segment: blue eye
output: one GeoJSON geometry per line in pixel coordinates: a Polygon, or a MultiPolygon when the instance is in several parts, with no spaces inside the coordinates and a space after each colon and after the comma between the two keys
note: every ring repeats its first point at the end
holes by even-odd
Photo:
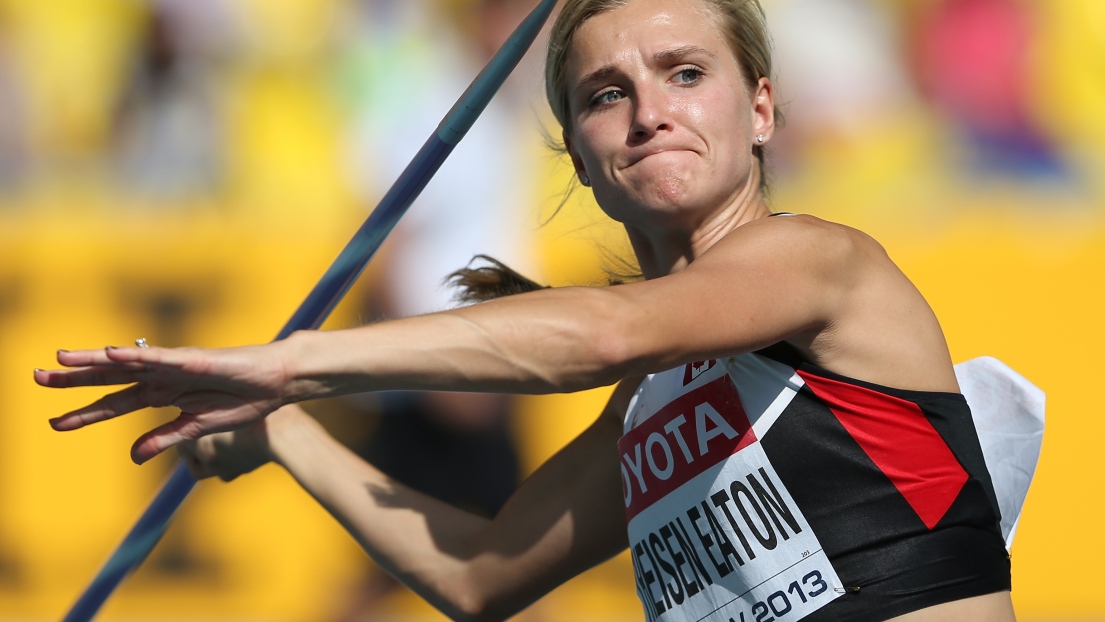
{"type": "Polygon", "coordinates": [[[612,103],[624,97],[624,95],[621,91],[614,89],[609,89],[611,90],[604,91],[595,96],[591,101],[592,105],[599,105],[612,103]]]}
{"type": "Polygon", "coordinates": [[[692,84],[697,82],[703,74],[701,70],[694,68],[688,68],[680,71],[675,75],[675,81],[682,84],[692,84]]]}

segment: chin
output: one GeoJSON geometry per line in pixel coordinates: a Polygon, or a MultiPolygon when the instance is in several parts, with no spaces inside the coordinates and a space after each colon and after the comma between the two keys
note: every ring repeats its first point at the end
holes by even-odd
{"type": "Polygon", "coordinates": [[[693,214],[708,208],[703,197],[694,192],[697,188],[691,176],[683,174],[670,174],[651,179],[646,183],[632,184],[627,188],[595,188],[596,199],[602,209],[613,219],[628,224],[632,222],[662,226],[669,218],[677,221],[689,214],[693,214]]]}
{"type": "Polygon", "coordinates": [[[702,197],[698,196],[696,192],[697,186],[689,176],[670,176],[659,180],[642,189],[641,202],[646,208],[659,213],[676,213],[697,211],[703,204],[702,197]]]}

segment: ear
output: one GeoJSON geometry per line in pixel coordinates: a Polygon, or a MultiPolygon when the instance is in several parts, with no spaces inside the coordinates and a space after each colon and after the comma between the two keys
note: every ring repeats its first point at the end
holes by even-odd
{"type": "Polygon", "coordinates": [[[571,159],[576,174],[582,178],[587,176],[586,170],[584,166],[581,158],[574,147],[568,131],[563,129],[562,134],[563,143],[568,154],[571,159]]]}
{"type": "Polygon", "coordinates": [[[755,136],[764,135],[764,143],[769,142],[775,128],[775,110],[773,86],[769,78],[761,77],[753,91],[751,111],[752,115],[753,141],[755,136]]]}

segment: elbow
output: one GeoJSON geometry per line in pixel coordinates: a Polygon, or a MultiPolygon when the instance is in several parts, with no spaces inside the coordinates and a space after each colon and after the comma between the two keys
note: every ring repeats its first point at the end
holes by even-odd
{"type": "Polygon", "coordinates": [[[509,618],[519,611],[505,602],[497,602],[493,599],[474,590],[470,590],[453,601],[453,611],[449,612],[449,618],[457,622],[500,622],[509,618]]]}
{"type": "Polygon", "coordinates": [[[617,383],[632,372],[635,360],[631,341],[616,331],[607,330],[609,322],[596,322],[583,333],[575,335],[577,347],[571,363],[547,369],[543,377],[550,392],[569,393],[586,390],[617,383]]]}
{"type": "Polygon", "coordinates": [[[640,332],[635,330],[636,324],[632,309],[627,309],[616,300],[605,300],[589,314],[582,333],[575,336],[585,350],[582,357],[583,364],[561,390],[570,392],[614,384],[631,375],[635,375],[643,364],[647,367],[647,354],[644,350],[640,332]]]}
{"type": "Polygon", "coordinates": [[[486,603],[483,599],[469,595],[464,595],[457,599],[453,604],[453,611],[447,612],[449,618],[455,622],[488,622],[494,619],[489,614],[486,603]]]}
{"type": "Polygon", "coordinates": [[[603,294],[598,308],[593,310],[588,326],[590,332],[584,339],[589,345],[591,358],[595,363],[595,376],[602,381],[600,386],[609,385],[645,371],[651,371],[656,361],[655,345],[648,336],[653,323],[647,306],[625,296],[614,288],[610,290],[601,290],[603,294]]]}
{"type": "Polygon", "coordinates": [[[614,384],[647,363],[647,348],[641,327],[648,314],[637,308],[637,303],[607,289],[581,287],[555,291],[547,295],[564,297],[551,306],[559,311],[532,324],[518,323],[527,332],[505,352],[515,369],[520,370],[518,381],[526,384],[529,393],[569,393],[614,384]]]}
{"type": "Polygon", "coordinates": [[[616,383],[634,371],[634,364],[639,358],[638,354],[634,349],[634,342],[626,335],[621,332],[618,326],[609,326],[591,339],[592,356],[596,364],[595,377],[599,382],[599,386],[616,383]]]}
{"type": "Polygon", "coordinates": [[[451,581],[447,596],[448,606],[440,609],[452,620],[467,622],[499,622],[509,619],[528,607],[545,592],[524,569],[511,564],[504,566],[493,557],[489,566],[486,559],[482,562],[472,563],[451,581]]]}

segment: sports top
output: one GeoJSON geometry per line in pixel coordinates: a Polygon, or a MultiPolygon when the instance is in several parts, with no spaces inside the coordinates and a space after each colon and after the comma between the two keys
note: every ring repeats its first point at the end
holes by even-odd
{"type": "Polygon", "coordinates": [[[775,620],[881,620],[944,602],[1010,589],[1010,564],[999,526],[998,506],[968,406],[961,394],[892,389],[837,375],[802,361],[791,347],[779,343],[769,349],[720,360],[698,362],[646,377],[631,400],[619,449],[630,546],[638,590],[648,620],[744,622],[775,620]]]}

